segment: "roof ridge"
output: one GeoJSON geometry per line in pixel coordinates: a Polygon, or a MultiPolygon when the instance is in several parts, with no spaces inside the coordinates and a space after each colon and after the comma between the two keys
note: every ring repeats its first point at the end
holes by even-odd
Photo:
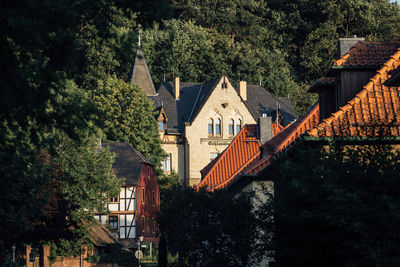
{"type": "Polygon", "coordinates": [[[353,107],[354,102],[358,102],[362,100],[367,94],[368,90],[372,88],[377,80],[393,65],[395,61],[399,61],[400,57],[400,48],[398,48],[396,53],[395,53],[384,63],[382,68],[377,71],[377,72],[370,80],[366,85],[364,85],[362,90],[353,97],[353,99],[349,100],[345,106],[339,107],[339,110],[331,114],[331,116],[329,117],[309,131],[306,132],[312,136],[317,136],[318,130],[322,129],[325,125],[329,124],[336,118],[337,118],[353,107]]]}
{"type": "Polygon", "coordinates": [[[154,165],[151,161],[147,159],[144,155],[130,144],[128,143],[129,146],[134,150],[137,155],[141,158],[142,162],[149,164],[154,165]]]}

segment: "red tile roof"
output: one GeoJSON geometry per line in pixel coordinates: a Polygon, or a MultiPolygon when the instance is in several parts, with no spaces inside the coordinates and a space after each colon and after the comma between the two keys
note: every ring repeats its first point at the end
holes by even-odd
{"type": "Polygon", "coordinates": [[[344,56],[334,62],[333,66],[359,66],[363,67],[370,66],[380,66],[390,58],[390,56],[394,54],[400,46],[400,40],[392,43],[372,42],[359,42],[352,47],[344,56]]]}
{"type": "Polygon", "coordinates": [[[262,157],[255,160],[244,169],[242,173],[249,174],[254,174],[270,164],[273,155],[280,152],[284,150],[290,146],[301,136],[308,130],[312,129],[319,121],[319,105],[317,102],[311,109],[298,120],[289,126],[284,129],[283,131],[261,146],[261,150],[266,152],[262,157]]]}
{"type": "Polygon", "coordinates": [[[232,178],[238,174],[244,167],[256,157],[260,154],[259,145],[260,147],[257,137],[257,125],[245,125],[233,140],[229,146],[215,159],[202,170],[203,177],[202,181],[198,184],[197,188],[205,187],[206,185],[209,189],[213,189],[216,187],[220,187],[227,183],[232,178]]]}
{"type": "MultiPolygon", "coordinates": [[[[374,136],[381,135],[400,136],[400,98],[399,91],[400,87],[387,87],[382,84],[390,77],[389,72],[400,66],[400,49],[397,49],[389,58],[381,69],[377,71],[376,75],[371,79],[355,97],[342,107],[330,117],[324,120],[319,124],[308,132],[310,136],[320,137],[345,136],[374,136]]],[[[345,56],[341,58],[337,64],[341,64],[345,56]]]]}

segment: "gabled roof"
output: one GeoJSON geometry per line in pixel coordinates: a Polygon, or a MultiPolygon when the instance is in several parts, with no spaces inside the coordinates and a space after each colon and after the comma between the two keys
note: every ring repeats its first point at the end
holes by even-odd
{"type": "Polygon", "coordinates": [[[383,43],[381,42],[359,42],[354,45],[347,53],[338,60],[334,62],[332,69],[346,67],[381,67],[383,63],[389,59],[391,55],[395,53],[400,46],[400,41],[390,43],[388,42],[383,43]]]}
{"type": "Polygon", "coordinates": [[[312,129],[319,121],[319,104],[317,103],[309,110],[298,120],[284,129],[280,133],[264,144],[260,148],[261,153],[261,157],[257,159],[247,166],[243,171],[243,173],[248,174],[254,174],[263,168],[269,165],[271,158],[276,154],[281,152],[285,150],[294,144],[296,140],[304,134],[308,130],[312,129]]]}
{"type": "Polygon", "coordinates": [[[125,184],[130,185],[137,185],[139,181],[140,175],[142,171],[142,167],[144,163],[150,165],[154,166],[150,161],[146,159],[143,155],[129,144],[130,143],[123,142],[119,143],[105,143],[101,146],[108,148],[110,152],[115,153],[115,157],[114,162],[112,166],[112,171],[114,175],[118,178],[125,178],[125,184]]]}
{"type": "MultiPolygon", "coordinates": [[[[303,135],[306,131],[310,129],[318,123],[319,115],[319,107],[317,103],[301,118],[292,124],[286,127],[269,141],[262,145],[258,145],[257,150],[252,150],[245,146],[246,140],[242,137],[246,134],[241,132],[242,138],[235,139],[222,154],[202,170],[202,174],[206,174],[197,188],[207,185],[209,189],[222,189],[241,178],[243,174],[254,174],[270,164],[274,155],[283,151],[294,143],[296,139],[303,135]]],[[[247,127],[256,127],[256,125],[247,125],[247,127]]]]}
{"type": "Polygon", "coordinates": [[[140,46],[137,50],[134,65],[133,65],[129,74],[128,80],[142,89],[147,96],[149,96],[156,95],[156,91],[150,74],[146,63],[142,49],[140,46]]]}
{"type": "MultiPolygon", "coordinates": [[[[155,108],[163,106],[168,117],[167,130],[168,133],[182,133],[184,129],[184,122],[191,122],[195,119],[215,88],[220,79],[226,79],[226,83],[230,80],[225,75],[222,75],[203,84],[197,83],[192,83],[180,82],[180,95],[179,99],[175,99],[173,91],[173,86],[172,82],[165,82],[159,86],[156,96],[150,96],[154,103],[155,108]]],[[[276,111],[277,103],[280,103],[280,112],[283,117],[282,125],[286,125],[295,120],[297,116],[288,98],[279,98],[274,96],[265,89],[257,85],[247,85],[247,99],[244,103],[256,121],[265,114],[272,117],[274,122],[276,117],[276,111]]],[[[235,87],[239,97],[239,89],[235,87]]]]}
{"type": "Polygon", "coordinates": [[[173,94],[173,86],[172,82],[165,82],[160,85],[157,94],[159,95],[150,97],[153,101],[155,108],[163,106],[163,107],[168,118],[167,127],[167,133],[179,133],[183,131],[184,127],[184,122],[189,121],[190,112],[192,111],[195,104],[196,99],[204,84],[194,83],[190,83],[180,82],[180,96],[179,100],[176,100],[173,94]]]}
{"type": "Polygon", "coordinates": [[[381,135],[400,136],[400,105],[399,88],[395,87],[390,88],[383,85],[385,81],[389,78],[391,71],[399,67],[400,63],[400,48],[391,55],[389,60],[384,65],[368,83],[363,88],[358,94],[344,106],[330,116],[307,133],[311,136],[318,137],[347,136],[374,136],[381,135]]]}
{"type": "Polygon", "coordinates": [[[245,125],[233,140],[229,146],[215,159],[201,171],[205,176],[202,181],[198,184],[197,189],[206,186],[210,189],[218,187],[222,187],[226,184],[242,170],[246,165],[246,163],[250,162],[259,155],[259,143],[257,137],[257,125],[245,125]]]}

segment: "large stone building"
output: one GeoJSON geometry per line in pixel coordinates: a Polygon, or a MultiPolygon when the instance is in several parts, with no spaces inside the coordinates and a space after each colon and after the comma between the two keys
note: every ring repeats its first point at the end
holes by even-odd
{"type": "Polygon", "coordinates": [[[263,129],[256,142],[261,138],[266,139],[271,138],[273,133],[296,119],[296,115],[288,98],[276,98],[265,89],[258,85],[249,85],[243,80],[237,85],[233,84],[225,73],[210,81],[203,83],[195,83],[181,82],[177,76],[173,82],[163,82],[155,94],[154,86],[141,50],[139,46],[130,80],[143,89],[146,94],[153,100],[155,109],[158,111],[157,118],[159,125],[160,136],[163,142],[162,146],[169,156],[163,163],[163,169],[168,172],[174,170],[179,174],[182,184],[193,186],[198,184],[201,180],[201,170],[212,160],[222,153],[235,137],[243,126],[247,124],[258,124],[261,120],[263,129]]]}

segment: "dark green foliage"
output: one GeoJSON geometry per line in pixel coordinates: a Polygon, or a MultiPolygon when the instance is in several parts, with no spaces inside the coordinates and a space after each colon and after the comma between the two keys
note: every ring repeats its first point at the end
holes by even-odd
{"type": "Polygon", "coordinates": [[[131,251],[123,249],[122,245],[118,244],[114,244],[112,245],[108,245],[104,248],[102,248],[100,252],[95,255],[91,256],[88,257],[88,262],[92,263],[107,264],[117,264],[120,266],[137,266],[138,264],[138,260],[136,259],[133,251],[131,251]]]}
{"type": "Polygon", "coordinates": [[[110,76],[103,80],[98,81],[97,87],[92,92],[94,101],[99,109],[102,113],[99,119],[104,123],[103,130],[106,136],[107,140],[121,142],[125,141],[131,144],[158,167],[160,167],[161,161],[164,158],[165,154],[161,147],[161,142],[158,132],[158,125],[154,117],[152,101],[146,96],[141,89],[114,76],[110,76]]]}
{"type": "Polygon", "coordinates": [[[250,262],[250,256],[254,251],[253,242],[257,234],[256,228],[257,224],[256,219],[252,211],[252,206],[247,195],[235,197],[230,193],[225,191],[214,192],[214,193],[201,190],[198,192],[190,188],[184,188],[180,186],[172,186],[169,191],[163,193],[159,222],[161,234],[165,238],[168,251],[173,254],[178,253],[179,259],[179,264],[183,266],[191,266],[195,265],[206,266],[243,266],[250,262]]]}
{"type": "Polygon", "coordinates": [[[295,151],[276,166],[270,175],[276,182],[276,216],[276,250],[279,266],[393,266],[400,265],[399,235],[400,217],[400,200],[399,196],[400,180],[399,170],[400,164],[400,154],[391,145],[375,144],[352,146],[341,146],[333,144],[328,151],[318,148],[310,148],[310,144],[298,146],[295,151]]]}

